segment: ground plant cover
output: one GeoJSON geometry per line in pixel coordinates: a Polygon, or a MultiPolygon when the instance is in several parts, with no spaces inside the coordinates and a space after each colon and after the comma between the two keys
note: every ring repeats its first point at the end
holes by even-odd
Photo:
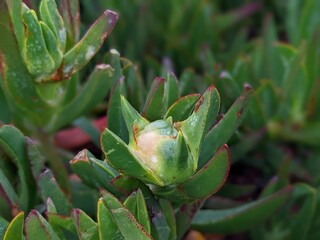
{"type": "Polygon", "coordinates": [[[0,0],[0,238],[6,240],[44,240],[48,239],[119,240],[153,239],[158,240],[192,239],[320,240],[320,133],[320,0],[238,0],[234,1],[154,0],[95,0],[0,0]]]}

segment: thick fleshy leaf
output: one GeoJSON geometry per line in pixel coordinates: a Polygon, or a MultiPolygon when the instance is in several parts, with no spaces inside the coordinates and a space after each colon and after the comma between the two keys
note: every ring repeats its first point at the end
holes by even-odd
{"type": "Polygon", "coordinates": [[[92,220],[87,214],[80,209],[73,209],[72,212],[72,216],[74,223],[75,224],[79,239],[81,240],[85,240],[89,239],[94,240],[99,240],[99,236],[97,223],[92,220]]]}
{"type": "Polygon", "coordinates": [[[172,117],[174,123],[175,122],[182,121],[188,118],[192,112],[197,102],[201,96],[200,94],[190,94],[179,99],[170,106],[165,115],[165,118],[172,117]]]}
{"type": "Polygon", "coordinates": [[[58,230],[64,229],[70,232],[70,233],[77,234],[77,231],[73,220],[72,217],[68,216],[62,216],[58,214],[51,212],[46,212],[46,216],[47,218],[49,223],[55,231],[58,230]]]}
{"type": "Polygon", "coordinates": [[[117,226],[116,222],[115,222],[109,209],[106,207],[102,198],[100,198],[98,202],[98,210],[97,217],[98,223],[99,235],[100,239],[109,239],[111,240],[124,239],[122,235],[117,226]]]}
{"type": "Polygon", "coordinates": [[[146,185],[142,184],[139,187],[142,191],[148,208],[151,226],[151,234],[153,238],[153,239],[158,240],[166,239],[170,239],[170,235],[172,234],[169,223],[168,222],[166,218],[167,216],[162,209],[160,204],[159,203],[158,199],[156,199],[154,195],[146,185]]]}
{"type": "MultiPolygon", "coordinates": [[[[61,49],[61,47],[58,41],[59,41],[52,31],[45,23],[41,22],[40,23],[40,24],[43,36],[46,46],[48,52],[50,56],[51,56],[54,63],[54,69],[55,69],[59,68],[62,62],[63,53],[61,49]]],[[[56,80],[54,75],[52,78],[52,80],[56,80]]],[[[48,80],[46,79],[38,79],[41,80],[48,80]]]]}
{"type": "Polygon", "coordinates": [[[316,190],[310,186],[304,183],[300,183],[293,186],[292,200],[299,205],[299,208],[293,217],[288,220],[290,223],[290,229],[291,231],[290,238],[294,240],[305,239],[309,239],[308,234],[311,226],[314,221],[314,216],[315,218],[319,217],[315,215],[315,210],[317,206],[317,194],[318,194],[316,190]]]}
{"type": "Polygon", "coordinates": [[[170,229],[170,235],[168,239],[168,240],[172,240],[177,239],[176,221],[174,209],[171,203],[167,200],[163,199],[159,199],[159,201],[162,211],[165,216],[167,222],[170,229]]]}
{"type": "Polygon", "coordinates": [[[81,115],[84,114],[91,109],[100,101],[106,96],[111,86],[111,82],[113,74],[112,69],[109,65],[101,64],[96,66],[94,70],[89,77],[86,83],[81,89],[79,94],[70,102],[61,109],[58,113],[59,118],[54,118],[51,123],[48,127],[49,130],[53,131],[71,122],[72,120],[81,115]]]}
{"type": "Polygon", "coordinates": [[[36,81],[41,81],[52,73],[55,69],[55,63],[48,51],[42,32],[41,26],[36,15],[35,11],[29,9],[25,6],[24,8],[23,15],[22,15],[25,28],[25,45],[22,51],[22,55],[25,63],[31,75],[33,75],[36,79],[36,81]]]}
{"type": "Polygon", "coordinates": [[[135,218],[130,212],[128,209],[126,209],[122,203],[108,192],[102,190],[101,193],[105,206],[108,208],[121,233],[125,239],[152,239],[151,237],[143,227],[143,226],[139,224],[135,218]]]}
{"type": "Polygon", "coordinates": [[[197,212],[200,208],[202,205],[204,201],[202,200],[200,200],[193,203],[187,203],[183,205],[177,210],[175,216],[176,214],[177,239],[181,239],[190,227],[192,220],[197,212]]]}
{"type": "Polygon", "coordinates": [[[29,214],[25,221],[25,227],[26,239],[42,240],[46,239],[55,240],[59,240],[58,236],[56,234],[52,228],[42,215],[37,211],[36,210],[32,210],[29,214]]]}
{"type": "MultiPolygon", "coordinates": [[[[36,92],[33,79],[27,70],[25,65],[22,60],[17,42],[15,36],[10,27],[12,24],[6,4],[2,4],[0,19],[0,31],[3,35],[0,42],[1,62],[5,63],[0,70],[2,77],[1,87],[3,88],[9,103],[17,111],[22,111],[25,115],[30,117],[32,114],[29,112],[23,112],[29,109],[41,109],[46,108],[46,104],[39,98],[36,92]],[[15,80],[19,78],[19,82],[15,80]]],[[[21,14],[21,1],[16,1],[8,0],[9,4],[13,5],[11,10],[13,14],[17,13],[19,15],[21,14]]],[[[23,32],[23,28],[21,20],[21,16],[15,16],[15,20],[21,24],[22,30],[22,41],[24,41],[23,32]]],[[[42,120],[42,122],[46,116],[44,114],[42,120]]]]}
{"type": "Polygon", "coordinates": [[[14,33],[18,42],[20,51],[23,47],[24,43],[24,27],[22,21],[22,0],[6,0],[7,5],[11,18],[12,24],[13,22],[13,27],[14,33]]]}
{"type": "Polygon", "coordinates": [[[147,182],[151,182],[160,185],[160,186],[164,184],[161,179],[157,176],[142,162],[138,159],[136,157],[130,150],[124,141],[117,136],[108,129],[104,129],[106,130],[102,134],[101,139],[102,149],[105,155],[108,162],[115,168],[120,172],[122,172],[129,176],[136,177],[147,182]]]}
{"type": "Polygon", "coordinates": [[[145,200],[142,191],[139,189],[131,194],[125,201],[123,204],[133,215],[136,219],[143,227],[147,232],[149,235],[151,230],[151,229],[149,217],[147,208],[145,200]]]}
{"type": "Polygon", "coordinates": [[[192,90],[192,79],[196,78],[195,77],[195,72],[191,69],[186,69],[181,75],[181,77],[179,79],[179,87],[181,96],[184,96],[192,93],[191,88],[192,90]]]}
{"type": "Polygon", "coordinates": [[[137,70],[137,68],[132,62],[127,59],[122,58],[123,72],[124,75],[126,80],[127,90],[127,96],[129,100],[133,107],[139,111],[141,110],[142,105],[144,98],[145,88],[146,88],[142,78],[139,74],[137,70]]]}
{"type": "Polygon", "coordinates": [[[46,208],[47,212],[56,213],[57,213],[57,211],[56,207],[53,202],[51,198],[49,197],[46,201],[46,208]]]}
{"type": "Polygon", "coordinates": [[[181,188],[185,191],[188,197],[196,199],[203,199],[216,192],[220,189],[226,180],[229,173],[231,157],[229,149],[227,145],[225,145],[220,149],[219,149],[212,159],[202,168],[190,179],[186,183],[181,184],[181,188]],[[211,183],[204,186],[200,183],[205,183],[211,183]]]}
{"type": "Polygon", "coordinates": [[[24,220],[24,212],[20,212],[14,219],[12,219],[6,230],[3,240],[23,240],[24,238],[23,234],[24,220]]]}
{"type": "Polygon", "coordinates": [[[200,210],[196,215],[192,222],[192,228],[203,232],[220,233],[228,234],[231,233],[236,233],[248,230],[252,228],[256,225],[264,221],[273,215],[280,207],[284,205],[290,195],[292,191],[292,187],[288,187],[265,198],[234,208],[230,209],[208,210],[200,210]]]}
{"type": "Polygon", "coordinates": [[[125,96],[126,94],[125,82],[123,77],[122,76],[116,83],[112,91],[111,92],[111,97],[109,101],[108,111],[107,114],[108,118],[107,125],[108,129],[109,129],[116,134],[122,139],[126,142],[128,142],[128,130],[122,113],[121,106],[121,96],[125,96]]]}
{"type": "Polygon", "coordinates": [[[155,78],[150,88],[144,107],[142,115],[150,121],[154,121],[162,118],[163,114],[163,108],[164,88],[164,79],[159,77],[155,78]]]}
{"type": "Polygon", "coordinates": [[[123,195],[127,197],[133,192],[139,189],[140,185],[141,187],[142,182],[136,178],[130,177],[124,175],[120,175],[111,180],[111,185],[117,188],[122,194],[123,195]]]}
{"type": "Polygon", "coordinates": [[[8,123],[12,122],[12,115],[11,111],[9,107],[9,105],[5,97],[5,93],[4,93],[2,88],[1,86],[2,80],[3,82],[1,75],[0,76],[0,110],[1,108],[0,115],[0,121],[6,124],[10,124],[8,123]]]}
{"type": "Polygon", "coordinates": [[[59,12],[55,1],[53,0],[42,0],[40,4],[39,10],[41,17],[41,18],[44,22],[51,30],[59,41],[60,48],[63,52],[65,48],[67,35],[63,20],[59,12]]]}
{"type": "Polygon", "coordinates": [[[113,85],[115,85],[117,81],[118,81],[125,76],[123,76],[121,61],[120,57],[120,53],[115,49],[111,49],[104,57],[104,61],[105,63],[111,65],[114,70],[113,80],[112,81],[113,85]]]}
{"type": "Polygon", "coordinates": [[[28,158],[30,162],[32,174],[35,179],[37,179],[43,169],[44,168],[46,159],[40,151],[39,148],[39,144],[38,144],[31,139],[30,138],[26,138],[26,143],[28,158]]]}
{"type": "MultiPolygon", "coordinates": [[[[220,105],[220,98],[217,90],[212,86],[210,86],[203,95],[198,101],[191,116],[183,122],[176,123],[178,128],[182,131],[186,142],[190,149],[193,159],[198,159],[200,149],[200,145],[204,136],[208,129],[214,122],[219,111],[220,105]]],[[[195,169],[198,167],[195,165],[195,169]]]]}
{"type": "Polygon", "coordinates": [[[12,126],[8,125],[0,126],[0,147],[2,151],[4,151],[16,166],[18,169],[18,174],[20,182],[20,190],[19,197],[21,201],[20,206],[23,210],[27,210],[32,205],[35,198],[35,183],[32,176],[27,156],[25,138],[19,130],[12,126]]]}
{"type": "Polygon", "coordinates": [[[5,200],[6,200],[8,207],[10,207],[11,215],[13,215],[13,216],[18,213],[21,209],[20,204],[21,206],[20,200],[13,187],[10,182],[5,175],[1,169],[0,170],[0,181],[1,197],[5,200]]]}
{"type": "Polygon", "coordinates": [[[222,186],[226,180],[229,171],[231,158],[229,150],[225,144],[214,156],[210,161],[193,176],[186,182],[174,187],[160,188],[154,188],[155,194],[168,199],[173,202],[188,202],[194,201],[199,199],[203,199],[218,191],[222,186]],[[209,184],[203,185],[202,182],[211,183],[209,184]]]}
{"type": "Polygon", "coordinates": [[[235,130],[239,127],[246,113],[248,108],[247,106],[249,102],[252,91],[251,87],[246,86],[243,92],[234,103],[228,111],[218,123],[208,132],[203,141],[201,148],[198,166],[200,168],[204,166],[212,157],[219,147],[226,143],[233,134],[235,130]]]}
{"type": "MultiPolygon", "coordinates": [[[[79,0],[61,0],[61,4],[60,9],[62,17],[64,21],[64,24],[66,28],[68,36],[68,41],[69,41],[71,46],[72,46],[77,42],[78,42],[80,34],[80,19],[79,0]]],[[[68,45],[67,48],[68,50],[68,45]]]]}
{"type": "Polygon", "coordinates": [[[136,131],[139,130],[143,129],[149,122],[149,121],[140,115],[130,104],[125,98],[124,96],[121,96],[121,108],[122,114],[126,124],[128,132],[129,132],[129,142],[133,142],[135,137],[136,131]]]}
{"type": "Polygon", "coordinates": [[[63,73],[65,76],[69,76],[78,71],[84,66],[88,63],[101,47],[103,43],[106,38],[111,32],[116,23],[118,18],[117,14],[111,11],[106,10],[96,21],[87,32],[83,38],[82,38],[78,44],[77,44],[65,54],[63,61],[63,73]]]}
{"type": "Polygon", "coordinates": [[[177,79],[173,73],[168,73],[166,79],[164,86],[164,92],[163,107],[163,111],[164,113],[167,112],[168,108],[176,101],[178,100],[179,96],[179,92],[178,83],[177,79]]]}
{"type": "Polygon", "coordinates": [[[6,229],[9,224],[8,221],[1,217],[0,218],[0,238],[3,239],[6,229]]]}
{"type": "Polygon", "coordinates": [[[43,199],[45,201],[50,197],[56,207],[57,211],[58,214],[67,215],[69,215],[71,211],[72,206],[70,202],[67,198],[62,190],[56,181],[50,170],[46,169],[39,177],[38,181],[38,185],[43,199]]]}
{"type": "Polygon", "coordinates": [[[113,178],[117,177],[120,174],[116,170],[111,167],[108,163],[95,158],[88,150],[82,150],[69,162],[73,171],[80,177],[83,182],[91,187],[99,189],[99,188],[103,188],[117,195],[121,193],[110,184],[113,178]]]}

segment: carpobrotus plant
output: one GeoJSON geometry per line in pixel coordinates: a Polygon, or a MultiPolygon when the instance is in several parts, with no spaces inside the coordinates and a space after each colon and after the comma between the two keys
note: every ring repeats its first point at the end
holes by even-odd
{"type": "MultiPolygon", "coordinates": [[[[192,103],[194,107],[191,115],[185,119],[180,119],[177,115],[179,112],[174,108],[186,109],[191,106],[178,100],[175,104],[171,106],[165,114],[163,119],[150,122],[139,114],[126,100],[124,97],[121,97],[121,109],[129,134],[129,141],[128,145],[118,136],[108,129],[105,130],[102,135],[102,145],[107,161],[120,172],[129,176],[135,177],[147,183],[152,185],[157,194],[169,197],[178,193],[166,193],[167,187],[176,186],[178,190],[187,185],[196,185],[200,178],[209,177],[211,174],[207,171],[214,171],[214,168],[205,168],[200,170],[196,177],[193,177],[197,169],[200,149],[205,134],[212,125],[218,113],[220,100],[217,90],[211,85],[204,94],[198,98],[196,102],[192,103]]],[[[222,185],[229,171],[229,151],[227,146],[224,146],[213,159],[222,158],[219,162],[221,173],[214,178],[219,178],[219,183],[216,188],[222,185]]],[[[190,190],[194,187],[188,186],[182,197],[185,199],[195,197],[190,190]]],[[[209,191],[199,198],[204,197],[212,192],[211,186],[206,190],[209,191]]],[[[162,81],[160,78],[155,81],[162,81]]],[[[180,200],[175,197],[174,200],[180,200]]]]}

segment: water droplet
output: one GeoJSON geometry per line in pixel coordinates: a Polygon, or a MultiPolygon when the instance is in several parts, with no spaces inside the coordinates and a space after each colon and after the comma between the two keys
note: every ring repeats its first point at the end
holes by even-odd
{"type": "Polygon", "coordinates": [[[151,157],[151,161],[154,163],[156,163],[158,160],[156,156],[154,155],[152,156],[151,157]]]}

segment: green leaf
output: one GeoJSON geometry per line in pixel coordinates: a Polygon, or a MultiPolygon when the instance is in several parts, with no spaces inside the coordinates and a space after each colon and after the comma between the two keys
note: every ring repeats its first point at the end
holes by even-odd
{"type": "Polygon", "coordinates": [[[65,76],[69,76],[78,71],[89,62],[94,55],[98,52],[107,36],[110,34],[117,21],[118,17],[116,13],[112,12],[113,11],[106,10],[93,24],[78,44],[77,44],[65,54],[63,61],[63,73],[65,76]]]}
{"type": "Polygon", "coordinates": [[[202,96],[199,94],[192,94],[182,97],[172,104],[167,111],[164,118],[172,117],[174,123],[175,122],[182,121],[188,118],[192,112],[196,103],[199,99],[202,96]]]}
{"type": "Polygon", "coordinates": [[[149,121],[140,115],[130,104],[125,98],[124,96],[121,96],[121,108],[122,114],[126,124],[128,132],[129,132],[129,142],[133,142],[135,137],[135,131],[143,129],[149,122],[149,121]]]}
{"type": "Polygon", "coordinates": [[[69,215],[71,211],[72,206],[70,202],[67,198],[62,190],[56,181],[50,170],[46,169],[39,177],[38,181],[38,185],[43,199],[43,201],[45,201],[50,197],[56,207],[57,211],[57,213],[64,215],[69,215]]]}
{"type": "Polygon", "coordinates": [[[195,77],[195,72],[191,69],[187,69],[185,70],[184,70],[179,79],[179,91],[181,96],[184,96],[188,94],[192,93],[192,79],[196,78],[195,77]]]}
{"type": "Polygon", "coordinates": [[[39,10],[41,17],[41,18],[44,22],[51,30],[54,34],[55,38],[59,39],[59,44],[60,50],[64,51],[66,45],[67,35],[63,20],[59,12],[55,1],[53,0],[42,0],[40,4],[39,10]]]}
{"type": "Polygon", "coordinates": [[[288,187],[284,189],[266,197],[250,203],[234,208],[230,209],[208,210],[200,210],[196,215],[192,222],[192,228],[203,232],[220,233],[226,234],[237,233],[252,229],[256,225],[264,221],[270,217],[273,216],[277,209],[284,205],[290,195],[292,191],[292,187],[288,187]]]}
{"type": "Polygon", "coordinates": [[[46,203],[46,208],[47,212],[56,213],[57,213],[57,211],[56,207],[53,202],[51,198],[49,198],[51,197],[47,198],[46,203]]]}
{"type": "Polygon", "coordinates": [[[169,225],[166,219],[167,216],[161,208],[161,206],[159,203],[158,199],[155,198],[155,196],[145,184],[141,184],[139,187],[142,191],[145,198],[145,199],[149,213],[149,215],[151,222],[151,233],[152,237],[156,240],[169,239],[171,232],[170,226],[169,225]]]}
{"type": "Polygon", "coordinates": [[[49,131],[54,131],[67,124],[79,116],[84,114],[90,110],[107,95],[112,83],[111,82],[113,74],[112,68],[108,65],[101,64],[96,66],[94,70],[90,75],[85,85],[81,89],[79,94],[70,102],[61,109],[53,119],[48,127],[49,131]]]}
{"type": "Polygon", "coordinates": [[[1,86],[1,84],[3,81],[1,75],[0,76],[0,110],[1,108],[0,115],[0,121],[4,122],[5,124],[9,124],[9,122],[12,122],[12,114],[7,101],[5,95],[1,86]]]}
{"type": "Polygon", "coordinates": [[[56,213],[50,212],[46,212],[46,215],[49,223],[55,231],[56,230],[64,229],[66,230],[70,232],[70,233],[77,234],[77,231],[73,220],[71,216],[62,216],[56,213]]]}
{"type": "Polygon", "coordinates": [[[142,191],[139,189],[131,194],[125,201],[123,204],[133,215],[136,219],[143,227],[146,230],[149,235],[151,231],[151,229],[150,222],[147,208],[145,200],[142,191]]]}
{"type": "Polygon", "coordinates": [[[126,142],[128,142],[128,132],[124,118],[122,113],[121,104],[121,96],[125,96],[126,95],[126,91],[124,79],[122,76],[116,83],[111,93],[111,97],[109,101],[108,111],[107,114],[108,118],[107,125],[108,129],[109,129],[116,134],[122,139],[126,142]]]}
{"type": "Polygon", "coordinates": [[[201,148],[198,167],[200,168],[204,166],[212,157],[219,147],[226,143],[233,134],[237,128],[238,128],[245,116],[248,108],[247,104],[248,105],[252,91],[250,87],[246,86],[244,90],[228,111],[218,123],[208,132],[203,141],[201,148]]]}
{"type": "Polygon", "coordinates": [[[123,71],[124,76],[125,76],[127,88],[127,94],[129,101],[132,105],[133,107],[139,111],[141,109],[144,98],[145,89],[145,85],[142,79],[137,70],[137,68],[132,62],[127,59],[122,59],[123,71]]]}
{"type": "Polygon", "coordinates": [[[98,228],[97,223],[92,220],[87,214],[80,209],[73,209],[72,212],[72,216],[74,223],[75,224],[79,239],[81,240],[85,240],[89,239],[94,240],[98,240],[99,238],[98,228]]]}
{"type": "Polygon", "coordinates": [[[164,114],[168,109],[177,99],[178,101],[179,95],[178,81],[177,79],[173,73],[168,73],[164,85],[164,93],[163,106],[163,110],[164,114]]]}
{"type": "Polygon", "coordinates": [[[181,206],[176,212],[176,219],[177,235],[177,239],[182,239],[182,238],[190,227],[191,222],[195,215],[202,205],[203,204],[203,200],[200,200],[193,203],[187,203],[181,206]]]}
{"type": "Polygon", "coordinates": [[[32,206],[35,199],[35,183],[32,176],[27,156],[25,138],[19,130],[12,126],[8,125],[0,126],[0,147],[8,156],[16,166],[18,169],[18,174],[20,182],[20,188],[19,197],[21,201],[20,204],[21,209],[26,210],[32,206]]]}
{"type": "Polygon", "coordinates": [[[22,21],[22,0],[6,0],[7,6],[11,17],[11,21],[12,21],[14,28],[13,26],[14,33],[18,42],[20,51],[23,47],[24,43],[24,27],[22,21]]]}
{"type": "Polygon", "coordinates": [[[52,228],[47,221],[43,218],[39,212],[35,210],[31,210],[31,211],[26,219],[25,226],[26,239],[43,240],[47,239],[54,240],[59,240],[58,236],[56,234],[52,228]]]}
{"type": "Polygon", "coordinates": [[[1,217],[0,218],[0,238],[3,239],[4,235],[8,225],[9,225],[8,221],[1,217]]]}
{"type": "Polygon", "coordinates": [[[116,170],[111,167],[108,163],[95,158],[88,150],[81,150],[70,162],[71,168],[81,179],[87,185],[97,189],[102,188],[106,189],[116,195],[120,195],[120,192],[116,189],[110,184],[113,178],[117,177],[120,174],[116,170]]]}
{"type": "Polygon", "coordinates": [[[19,211],[20,211],[21,206],[21,202],[13,187],[10,182],[5,175],[1,169],[0,170],[0,183],[1,195],[6,201],[9,208],[10,206],[11,214],[14,215],[19,211]]]}
{"type": "Polygon", "coordinates": [[[291,218],[287,220],[290,224],[290,228],[291,232],[289,237],[294,240],[305,239],[309,239],[308,234],[315,217],[319,217],[315,215],[315,211],[317,202],[317,192],[315,189],[304,183],[299,184],[295,184],[293,188],[292,198],[295,203],[299,205],[299,210],[291,218]]]}
{"type": "Polygon", "coordinates": [[[165,216],[167,222],[170,229],[170,235],[168,239],[171,240],[177,239],[176,220],[174,210],[169,200],[163,199],[160,198],[159,201],[162,211],[165,216]]]}
{"type": "Polygon", "coordinates": [[[226,180],[229,173],[231,157],[229,149],[227,145],[220,148],[211,160],[202,168],[190,179],[186,183],[181,184],[181,188],[185,191],[188,197],[197,199],[201,199],[205,198],[218,191],[222,186],[226,180]],[[200,183],[205,183],[211,183],[204,186],[200,183]]]}
{"type": "Polygon", "coordinates": [[[113,133],[108,129],[105,129],[105,130],[102,134],[101,140],[102,148],[108,162],[116,169],[121,172],[125,173],[126,175],[136,177],[144,181],[156,183],[160,186],[164,184],[161,179],[160,179],[142,162],[133,154],[123,140],[113,133]]]}
{"type": "Polygon", "coordinates": [[[213,123],[216,118],[219,111],[220,105],[220,98],[218,93],[216,89],[212,86],[210,86],[203,95],[198,101],[191,116],[182,122],[176,123],[178,127],[182,131],[187,144],[190,148],[193,159],[198,159],[200,149],[200,145],[204,136],[209,128],[213,123]]]}
{"type": "MultiPolygon", "coordinates": [[[[48,52],[52,58],[52,59],[54,62],[54,69],[58,69],[60,66],[62,62],[63,53],[61,49],[61,47],[58,41],[59,41],[52,31],[45,23],[41,22],[40,23],[40,24],[43,36],[48,52]]],[[[54,75],[53,77],[52,75],[52,80],[56,80],[54,75]]],[[[47,79],[43,79],[44,81],[47,79]]]]}
{"type": "Polygon", "coordinates": [[[36,15],[35,11],[28,9],[24,9],[23,15],[22,15],[25,28],[25,44],[22,53],[23,58],[26,65],[30,74],[34,76],[36,81],[41,81],[49,76],[55,69],[55,63],[53,59],[50,55],[47,48],[42,32],[41,26],[36,15]]]}
{"type": "Polygon", "coordinates": [[[39,144],[38,144],[31,139],[27,137],[26,139],[26,143],[27,151],[28,158],[30,162],[32,174],[35,179],[37,179],[43,169],[45,165],[46,160],[42,153],[40,152],[39,148],[39,144]]]}
{"type": "Polygon", "coordinates": [[[18,215],[17,214],[13,220],[12,219],[6,230],[3,240],[23,240],[24,238],[23,234],[24,220],[24,212],[20,212],[18,215]]]}
{"type": "Polygon", "coordinates": [[[102,198],[100,198],[98,202],[98,210],[97,217],[98,221],[99,235],[100,239],[120,240],[124,239],[124,238],[118,228],[116,223],[113,219],[112,215],[109,209],[106,207],[102,198]]]}
{"type": "MultiPolygon", "coordinates": [[[[67,32],[68,38],[68,45],[72,46],[77,42],[79,41],[80,31],[80,19],[79,14],[80,16],[79,5],[79,0],[61,0],[61,8],[60,8],[65,27],[67,32]]],[[[67,46],[67,51],[69,48],[69,46],[67,46]]]]}
{"type": "Polygon", "coordinates": [[[155,78],[151,86],[147,96],[143,111],[142,116],[146,118],[150,121],[160,120],[163,116],[163,108],[164,88],[164,79],[159,77],[155,78]]]}
{"type": "Polygon", "coordinates": [[[137,190],[141,186],[142,182],[136,178],[130,177],[124,175],[120,175],[111,180],[111,185],[117,188],[122,194],[123,195],[127,197],[133,192],[137,190]]]}
{"type": "MultiPolygon", "coordinates": [[[[3,37],[0,42],[1,62],[6,63],[0,70],[2,78],[1,86],[12,109],[14,109],[13,114],[20,113],[24,114],[29,117],[34,116],[28,109],[46,109],[47,105],[39,98],[36,92],[33,79],[28,72],[20,54],[19,48],[15,36],[10,27],[13,24],[10,20],[10,18],[8,10],[5,3],[1,9],[0,20],[0,32],[3,33],[3,37]],[[19,82],[15,80],[19,78],[19,82]]],[[[22,41],[24,41],[23,32],[23,28],[21,20],[21,1],[16,1],[8,0],[9,4],[13,5],[11,10],[13,14],[19,15],[14,17],[13,21],[21,22],[20,23],[22,30],[22,41]]],[[[15,118],[15,121],[21,124],[21,120],[15,118]]],[[[47,115],[46,114],[42,115],[42,122],[47,115]]]]}
{"type": "Polygon", "coordinates": [[[229,172],[231,156],[227,145],[222,146],[211,160],[201,169],[193,176],[187,181],[177,186],[165,188],[154,188],[154,192],[158,195],[165,198],[170,199],[170,201],[179,203],[188,201],[189,202],[194,201],[199,199],[203,199],[213,194],[219,190],[222,186],[226,180],[227,176],[229,172]],[[204,185],[200,183],[204,183],[202,182],[211,183],[204,185]]]}
{"type": "Polygon", "coordinates": [[[120,201],[107,192],[102,190],[101,193],[105,206],[108,208],[121,233],[124,237],[126,239],[152,239],[151,237],[146,231],[143,227],[143,226],[139,224],[135,218],[130,212],[129,210],[124,207],[120,201]]]}

